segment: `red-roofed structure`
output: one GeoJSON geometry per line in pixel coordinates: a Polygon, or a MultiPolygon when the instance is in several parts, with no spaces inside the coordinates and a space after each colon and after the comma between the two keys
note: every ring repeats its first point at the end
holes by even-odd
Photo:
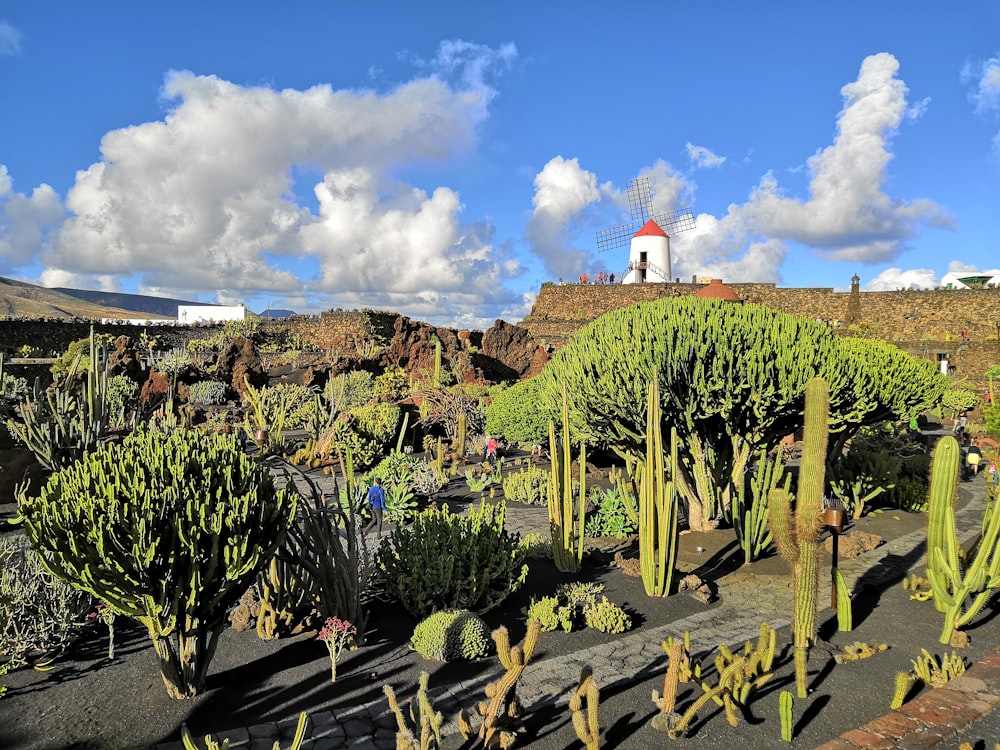
{"type": "Polygon", "coordinates": [[[645,223],[633,237],[655,236],[662,237],[669,237],[660,226],[654,221],[651,219],[645,223]]]}
{"type": "Polygon", "coordinates": [[[710,283],[698,291],[695,296],[703,298],[716,298],[734,302],[741,301],[739,295],[730,287],[724,284],[721,279],[717,279],[713,278],[710,283]]]}

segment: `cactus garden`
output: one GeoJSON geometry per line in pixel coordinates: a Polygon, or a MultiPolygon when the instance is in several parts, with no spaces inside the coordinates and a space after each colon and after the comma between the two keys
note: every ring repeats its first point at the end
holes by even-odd
{"type": "MultiPolygon", "coordinates": [[[[114,357],[139,343],[90,337],[35,383],[0,361],[5,468],[19,473],[0,502],[0,748],[200,748],[227,737],[231,748],[287,747],[472,748],[818,747],[956,679],[1000,644],[1000,505],[996,501],[996,445],[986,431],[954,437],[942,403],[961,384],[888,344],[839,336],[820,323],[760,307],[686,298],[664,299],[609,313],[582,329],[532,377],[488,378],[482,359],[442,331],[421,337],[409,356],[392,361],[387,333],[370,331],[347,351],[316,351],[254,325],[149,356],[126,372],[116,372],[114,357]],[[368,492],[377,479],[386,499],[382,525],[369,521],[368,492]]],[[[979,404],[986,425],[995,407],[979,404]]]]}

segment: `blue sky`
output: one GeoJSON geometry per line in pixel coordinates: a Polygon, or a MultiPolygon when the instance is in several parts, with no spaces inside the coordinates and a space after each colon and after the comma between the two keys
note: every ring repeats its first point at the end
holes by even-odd
{"type": "Polygon", "coordinates": [[[997,271],[1000,261],[1000,2],[869,2],[399,2],[0,2],[0,275],[49,286],[115,290],[310,312],[339,307],[392,309],[428,322],[475,328],[525,317],[541,281],[623,270],[629,249],[597,253],[595,232],[630,220],[624,193],[628,179],[649,177],[655,211],[691,206],[698,226],[672,238],[674,275],[844,288],[856,272],[867,290],[936,285],[947,272],[997,271]]]}

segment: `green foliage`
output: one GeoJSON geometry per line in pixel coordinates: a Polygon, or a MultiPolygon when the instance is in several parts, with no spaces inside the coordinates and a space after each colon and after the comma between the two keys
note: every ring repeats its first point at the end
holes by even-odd
{"type": "Polygon", "coordinates": [[[955,412],[967,410],[971,409],[978,405],[979,399],[975,391],[967,388],[957,387],[949,387],[943,393],[941,397],[941,402],[942,406],[955,412]]]}
{"type": "Polygon", "coordinates": [[[447,507],[426,510],[416,515],[410,527],[397,526],[379,547],[377,558],[386,590],[414,616],[421,617],[439,609],[458,608],[484,612],[499,604],[524,583],[528,568],[523,563],[525,553],[518,534],[504,531],[505,505],[501,502],[494,505],[482,503],[478,509],[470,508],[467,516],[452,515],[447,507]]]}
{"type": "Polygon", "coordinates": [[[618,634],[630,629],[632,625],[631,619],[623,609],[609,600],[606,596],[602,596],[601,600],[584,607],[583,613],[587,626],[606,633],[618,634]]]}
{"type": "Polygon", "coordinates": [[[206,380],[196,382],[191,385],[188,390],[188,401],[195,404],[204,405],[221,405],[227,402],[230,391],[229,386],[223,382],[206,380]]]}
{"type": "Polygon", "coordinates": [[[31,391],[26,379],[10,375],[6,373],[2,373],[0,377],[0,416],[6,415],[13,406],[28,397],[31,391]]]}
{"type": "Polygon", "coordinates": [[[530,532],[520,541],[525,551],[525,559],[552,559],[552,548],[550,539],[538,532],[530,532]]]}
{"type": "Polygon", "coordinates": [[[550,632],[560,627],[566,632],[573,630],[575,610],[563,603],[559,596],[546,596],[536,600],[533,597],[528,607],[521,610],[527,620],[536,620],[540,623],[542,632],[550,632]]]}
{"type": "Polygon", "coordinates": [[[156,360],[155,369],[163,373],[170,375],[176,375],[182,371],[191,364],[191,357],[189,353],[190,348],[193,341],[188,341],[188,349],[173,349],[164,353],[164,354],[156,360]]]}
{"type": "Polygon", "coordinates": [[[353,409],[366,403],[374,397],[374,378],[372,374],[366,371],[358,370],[340,374],[329,380],[324,389],[324,398],[329,407],[331,415],[335,417],[339,413],[353,409]]]}
{"type": "Polygon", "coordinates": [[[401,414],[400,408],[394,405],[386,403],[378,403],[365,405],[352,410],[357,431],[363,436],[374,441],[378,447],[380,454],[393,441],[396,436],[401,414]]]}
{"type": "Polygon", "coordinates": [[[737,539],[744,554],[744,562],[748,563],[759,558],[772,542],[772,534],[769,527],[770,509],[768,498],[771,491],[782,486],[786,492],[790,490],[791,474],[785,472],[780,455],[772,456],[762,449],[744,481],[740,485],[740,490],[732,511],[732,522],[737,539]],[[747,503],[747,488],[751,497],[747,503]]]}
{"type": "Polygon", "coordinates": [[[502,484],[505,497],[511,501],[515,501],[530,505],[547,503],[549,484],[551,480],[548,471],[532,466],[527,466],[518,471],[508,473],[504,478],[502,484]]]}
{"type": "Polygon", "coordinates": [[[487,655],[490,643],[489,630],[481,618],[473,612],[460,609],[451,609],[434,612],[416,625],[409,646],[425,658],[445,662],[461,659],[470,660],[487,655]]]}
{"type": "Polygon", "coordinates": [[[31,661],[46,661],[58,654],[76,637],[79,628],[86,623],[86,616],[92,607],[92,598],[55,577],[47,571],[23,535],[0,535],[0,661],[8,660],[15,668],[31,661]]]}
{"type": "Polygon", "coordinates": [[[386,400],[398,400],[405,397],[410,391],[410,380],[406,371],[397,365],[390,365],[378,376],[374,379],[372,395],[375,399],[386,400]]]}
{"type": "Polygon", "coordinates": [[[294,515],[296,499],[293,489],[277,489],[272,474],[259,462],[243,454],[233,437],[179,429],[167,434],[141,427],[119,443],[104,443],[72,465],[52,475],[37,497],[19,497],[27,534],[51,573],[107,603],[116,613],[128,615],[146,625],[161,664],[163,678],[171,697],[190,697],[200,692],[218,636],[224,628],[226,609],[242,595],[280,543],[294,515]]]}
{"type": "Polygon", "coordinates": [[[486,407],[486,433],[520,446],[541,445],[546,442],[549,417],[537,408],[541,383],[538,377],[525,380],[508,387],[499,387],[492,390],[492,402],[486,407]]]}
{"type": "Polygon", "coordinates": [[[829,474],[828,480],[831,491],[842,501],[845,508],[853,519],[860,518],[866,504],[884,492],[893,488],[901,469],[902,459],[895,450],[885,450],[887,441],[880,439],[879,432],[861,430],[851,442],[846,453],[832,460],[828,468],[829,474]]]}
{"type": "Polygon", "coordinates": [[[910,512],[925,512],[928,507],[928,487],[926,482],[910,477],[903,477],[899,478],[888,494],[888,499],[900,509],[910,512]]]}
{"type": "Polygon", "coordinates": [[[51,364],[50,369],[55,380],[73,371],[78,373],[93,369],[92,362],[92,351],[105,351],[113,345],[114,337],[110,334],[93,334],[70,343],[66,350],[51,364]]]}
{"type": "Polygon", "coordinates": [[[107,401],[106,410],[111,424],[117,425],[126,422],[137,405],[140,391],[138,384],[127,376],[122,374],[111,377],[107,382],[107,401]]]}
{"type": "Polygon", "coordinates": [[[985,430],[991,436],[995,438],[1000,438],[1000,404],[996,404],[992,403],[984,407],[985,430]]]}
{"type": "Polygon", "coordinates": [[[629,495],[624,496],[617,487],[606,489],[592,489],[590,496],[590,502],[596,505],[596,509],[588,516],[584,532],[589,536],[607,536],[623,539],[635,533],[637,529],[637,510],[633,504],[631,508],[626,508],[626,503],[634,503],[633,498],[629,495]]]}
{"type": "Polygon", "coordinates": [[[749,460],[758,450],[775,448],[782,438],[801,427],[805,384],[813,375],[824,375],[831,387],[830,428],[843,442],[861,425],[897,416],[909,417],[925,405],[935,403],[943,388],[942,378],[932,365],[881,342],[841,339],[817,321],[754,305],[732,305],[723,301],[681,297],[661,299],[609,312],[578,331],[549,362],[539,380],[537,402],[522,405],[553,419],[561,407],[561,390],[565,386],[570,396],[570,417],[573,439],[606,445],[623,455],[640,455],[645,446],[645,404],[640,389],[655,379],[660,385],[661,429],[676,428],[679,440],[678,490],[686,501],[690,528],[705,531],[714,525],[709,521],[734,499],[749,460]]]}
{"type": "MultiPolygon", "coordinates": [[[[549,441],[551,460],[550,482],[548,490],[548,515],[552,538],[553,561],[560,572],[577,572],[582,565],[586,503],[585,473],[580,472],[580,484],[577,492],[572,479],[572,466],[567,392],[564,385],[562,393],[562,441],[557,445],[554,421],[549,421],[549,441]],[[574,502],[579,510],[574,515],[574,502]]],[[[586,446],[581,442],[580,449],[579,467],[586,467],[586,446]]]]}

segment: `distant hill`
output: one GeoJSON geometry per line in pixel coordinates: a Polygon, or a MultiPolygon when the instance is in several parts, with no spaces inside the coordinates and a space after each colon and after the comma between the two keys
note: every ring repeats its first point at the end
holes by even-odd
{"type": "Polygon", "coordinates": [[[200,304],[140,295],[118,294],[70,289],[52,289],[0,277],[0,316],[33,318],[78,317],[93,319],[102,318],[176,318],[176,304],[200,304]]]}
{"type": "Polygon", "coordinates": [[[97,306],[131,311],[157,317],[177,317],[177,305],[197,305],[202,303],[184,300],[134,294],[84,290],[65,288],[54,288],[50,291],[59,292],[88,302],[97,306]]]}

